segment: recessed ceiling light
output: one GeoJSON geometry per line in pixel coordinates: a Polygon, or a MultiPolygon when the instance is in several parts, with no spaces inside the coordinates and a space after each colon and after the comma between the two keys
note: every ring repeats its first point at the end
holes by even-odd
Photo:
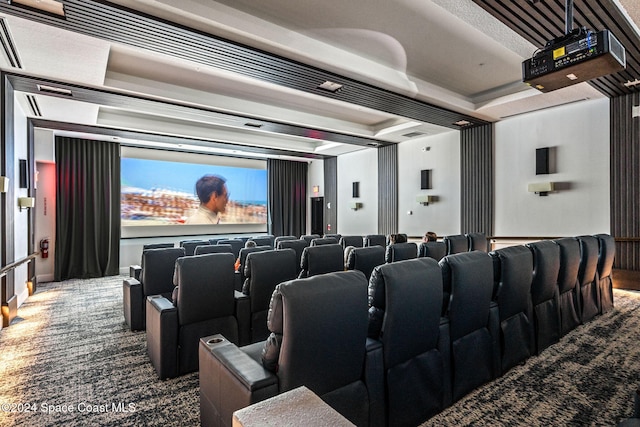
{"type": "Polygon", "coordinates": [[[325,81],[325,82],[319,85],[318,88],[321,89],[332,92],[336,92],[342,89],[343,85],[341,84],[329,81],[325,81]]]}
{"type": "Polygon", "coordinates": [[[570,80],[576,80],[579,78],[574,74],[572,73],[565,76],[570,80]]]}
{"type": "Polygon", "coordinates": [[[460,120],[452,124],[460,126],[465,126],[470,124],[472,123],[466,120],[460,120]]]}
{"type": "Polygon", "coordinates": [[[640,80],[636,78],[634,81],[628,81],[624,83],[624,86],[628,87],[632,87],[637,85],[640,84],[640,80]]]}

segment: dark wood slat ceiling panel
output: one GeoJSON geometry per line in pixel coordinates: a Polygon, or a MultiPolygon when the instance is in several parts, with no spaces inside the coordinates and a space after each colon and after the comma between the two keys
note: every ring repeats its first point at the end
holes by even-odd
{"type": "MultiPolygon", "coordinates": [[[[591,84],[604,94],[610,97],[618,96],[639,91],[640,87],[627,88],[623,83],[640,78],[640,38],[613,0],[579,0],[574,2],[574,15],[573,28],[585,27],[590,30],[597,31],[609,29],[623,45],[626,51],[626,69],[622,71],[592,80],[591,84]]],[[[565,2],[561,0],[541,0],[537,1],[527,0],[472,0],[478,5],[533,44],[541,48],[545,46],[546,42],[564,34],[565,30],[565,2]]]]}

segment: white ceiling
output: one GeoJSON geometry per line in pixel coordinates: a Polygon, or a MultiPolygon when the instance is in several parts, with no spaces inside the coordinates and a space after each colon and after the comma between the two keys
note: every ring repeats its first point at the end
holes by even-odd
{"type": "MultiPolygon", "coordinates": [[[[538,109],[604,96],[585,82],[544,95],[521,82],[521,62],[532,55],[536,48],[469,0],[306,0],[180,0],[117,0],[111,2],[203,31],[465,114],[492,121],[538,109]]],[[[6,58],[0,56],[0,65],[4,69],[61,81],[140,94],[192,106],[202,106],[221,112],[394,142],[403,142],[407,132],[420,132],[426,136],[453,130],[260,81],[179,59],[96,39],[12,16],[0,14],[5,19],[23,65],[22,71],[12,68],[6,58]]],[[[147,131],[297,151],[336,155],[364,148],[356,146],[241,129],[244,121],[213,113],[193,114],[170,109],[164,114],[87,104],[37,94],[37,100],[44,118],[59,121],[147,131]]],[[[637,22],[640,12],[637,0],[620,0],[620,5],[637,22]]],[[[30,116],[25,100],[19,96],[20,103],[30,116]]]]}

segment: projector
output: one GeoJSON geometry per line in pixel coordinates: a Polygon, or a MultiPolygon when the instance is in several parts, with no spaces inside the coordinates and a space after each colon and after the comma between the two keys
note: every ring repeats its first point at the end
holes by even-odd
{"type": "Polygon", "coordinates": [[[544,49],[522,63],[523,81],[529,85],[543,92],[549,92],[564,87],[620,71],[626,68],[625,48],[608,29],[607,29],[595,33],[582,28],[573,31],[561,37],[547,43],[544,49]]]}

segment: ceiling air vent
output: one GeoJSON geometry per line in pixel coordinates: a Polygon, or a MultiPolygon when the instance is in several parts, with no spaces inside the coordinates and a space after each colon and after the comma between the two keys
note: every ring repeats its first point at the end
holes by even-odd
{"type": "Polygon", "coordinates": [[[55,87],[46,85],[38,84],[37,87],[39,91],[39,92],[49,94],[68,96],[72,96],[72,94],[71,90],[63,88],[55,87]]]}
{"type": "Polygon", "coordinates": [[[2,49],[11,67],[18,68],[22,69],[23,68],[19,59],[15,43],[9,31],[7,23],[5,18],[0,18],[0,44],[2,45],[2,49]]]}
{"type": "Polygon", "coordinates": [[[26,98],[28,103],[31,111],[32,115],[36,117],[42,117],[42,114],[38,104],[35,96],[27,93],[26,98]]]}
{"type": "Polygon", "coordinates": [[[253,128],[261,128],[262,126],[262,124],[260,123],[248,122],[243,125],[245,126],[253,128]]]}
{"type": "Polygon", "coordinates": [[[425,134],[421,132],[411,132],[409,133],[401,135],[404,137],[411,138],[423,135],[425,134]]]}

